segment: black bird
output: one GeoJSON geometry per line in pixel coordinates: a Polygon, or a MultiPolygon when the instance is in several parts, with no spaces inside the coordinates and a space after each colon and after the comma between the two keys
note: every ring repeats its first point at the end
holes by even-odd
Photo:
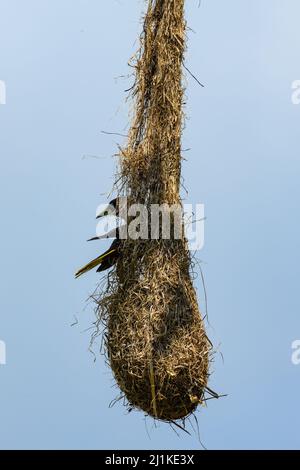
{"type": "MultiPolygon", "coordinates": [[[[114,235],[116,238],[112,243],[109,249],[99,256],[80,269],[75,273],[75,278],[77,278],[94,268],[98,266],[97,272],[105,271],[111,267],[115,264],[120,255],[120,238],[119,227],[115,228],[107,234],[89,239],[88,241],[110,238],[114,235]]],[[[127,201],[127,197],[118,197],[110,201],[109,205],[105,208],[97,215],[97,219],[110,215],[114,215],[118,217],[122,211],[125,212],[127,201]]]]}
{"type": "MultiPolygon", "coordinates": [[[[111,267],[115,264],[120,255],[120,236],[119,227],[115,228],[107,234],[89,239],[88,241],[110,238],[114,235],[116,238],[112,243],[109,249],[99,256],[80,269],[75,273],[75,278],[77,278],[94,268],[98,266],[97,272],[105,271],[111,267]]],[[[97,219],[110,215],[114,215],[118,217],[124,213],[124,216],[127,217],[126,211],[127,205],[127,196],[122,196],[114,199],[110,201],[109,205],[105,208],[97,215],[97,219]]]]}

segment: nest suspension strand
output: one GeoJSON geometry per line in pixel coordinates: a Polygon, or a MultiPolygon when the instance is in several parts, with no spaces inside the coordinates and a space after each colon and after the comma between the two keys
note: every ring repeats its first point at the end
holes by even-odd
{"type": "MultiPolygon", "coordinates": [[[[203,400],[207,384],[211,344],[206,335],[190,273],[191,261],[186,239],[122,240],[122,253],[114,270],[110,272],[106,290],[96,294],[98,320],[105,324],[105,343],[108,359],[116,381],[130,405],[143,411],[155,418],[170,421],[184,418],[193,412],[203,400]]],[[[148,0],[148,8],[145,16],[140,49],[135,66],[136,78],[133,90],[135,113],[127,144],[120,152],[120,176],[122,193],[129,194],[131,202],[144,203],[148,208],[152,204],[180,204],[181,142],[183,119],[183,102],[182,67],[185,48],[186,26],[184,16],[184,0],[148,0]]]]}

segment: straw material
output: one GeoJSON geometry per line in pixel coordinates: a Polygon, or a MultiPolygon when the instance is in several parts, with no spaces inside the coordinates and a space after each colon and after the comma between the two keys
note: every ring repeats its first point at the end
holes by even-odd
{"type": "MultiPolygon", "coordinates": [[[[115,268],[108,276],[107,288],[96,294],[98,320],[105,324],[105,342],[108,359],[117,383],[130,405],[137,408],[158,419],[172,421],[185,418],[202,402],[207,384],[211,345],[206,335],[191,278],[191,260],[186,240],[161,239],[155,240],[122,240],[122,254],[115,268]]],[[[121,193],[130,195],[130,201],[146,204],[180,204],[181,148],[184,91],[182,84],[182,69],[185,47],[186,26],[184,16],[184,0],[148,0],[148,8],[145,16],[140,48],[135,64],[135,81],[133,92],[135,113],[126,147],[120,150],[120,169],[121,193]]]]}

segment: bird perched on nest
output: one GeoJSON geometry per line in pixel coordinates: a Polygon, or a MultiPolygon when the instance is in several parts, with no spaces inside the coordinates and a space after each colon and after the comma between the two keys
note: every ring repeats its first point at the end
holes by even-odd
{"type": "MultiPolygon", "coordinates": [[[[98,240],[107,238],[111,238],[112,233],[116,236],[109,249],[99,256],[80,269],[75,273],[75,278],[77,278],[94,268],[98,266],[97,272],[101,272],[106,270],[112,267],[116,262],[120,255],[120,239],[118,226],[115,230],[113,230],[107,234],[91,238],[88,241],[98,240]]],[[[119,216],[126,203],[126,197],[119,197],[110,201],[109,205],[104,208],[101,212],[97,214],[96,219],[99,219],[111,215],[119,216]]]]}

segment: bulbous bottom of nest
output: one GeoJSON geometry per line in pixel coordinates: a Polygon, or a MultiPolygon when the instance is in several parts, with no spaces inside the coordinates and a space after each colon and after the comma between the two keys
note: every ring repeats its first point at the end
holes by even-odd
{"type": "Polygon", "coordinates": [[[109,294],[98,304],[106,325],[106,349],[109,362],[117,383],[131,405],[158,419],[171,421],[184,418],[192,413],[203,400],[209,374],[209,365],[211,350],[211,344],[207,337],[198,307],[196,295],[189,275],[187,254],[182,245],[170,242],[162,242],[155,244],[140,245],[136,243],[129,247],[127,256],[125,250],[117,268],[117,279],[111,286],[109,294]],[[142,267],[139,261],[143,257],[142,267]]]}
{"type": "MultiPolygon", "coordinates": [[[[120,387],[125,394],[130,405],[141,410],[156,419],[167,421],[173,421],[185,418],[195,411],[205,391],[198,391],[198,396],[187,393],[186,389],[189,384],[187,381],[183,381],[182,377],[177,380],[173,380],[169,382],[164,391],[167,396],[161,396],[162,390],[160,388],[160,393],[156,395],[154,400],[151,394],[151,384],[147,377],[142,380],[135,380],[134,388],[128,389],[129,383],[125,384],[124,375],[120,376],[115,373],[115,377],[120,387]]],[[[158,381],[158,376],[154,378],[158,381]]]]}
{"type": "Polygon", "coordinates": [[[108,324],[107,347],[109,361],[117,383],[131,405],[158,419],[169,421],[185,418],[192,413],[203,400],[208,378],[209,362],[211,347],[198,312],[192,310],[189,315],[179,315],[177,322],[174,315],[164,322],[164,330],[159,335],[160,323],[157,319],[149,328],[143,315],[133,315],[122,322],[119,317],[112,315],[108,324]]]}

